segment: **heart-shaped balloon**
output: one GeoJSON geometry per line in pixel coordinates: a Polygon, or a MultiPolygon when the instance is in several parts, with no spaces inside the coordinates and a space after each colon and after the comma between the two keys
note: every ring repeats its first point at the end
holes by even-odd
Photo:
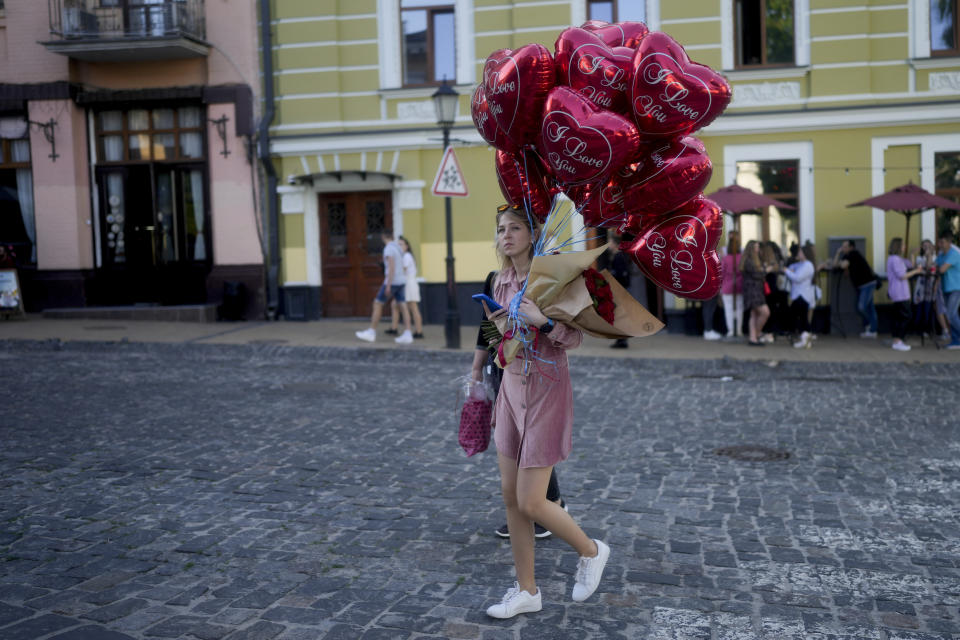
{"type": "Polygon", "coordinates": [[[631,104],[635,120],[641,133],[653,137],[684,135],[706,126],[724,111],[731,98],[731,90],[725,79],[709,67],[690,60],[682,46],[664,32],[652,32],[641,41],[634,55],[631,95],[631,104]]]}
{"type": "Polygon", "coordinates": [[[520,156],[499,150],[496,153],[495,163],[498,181],[501,191],[509,204],[514,205],[528,204],[531,213],[542,223],[550,212],[553,198],[552,180],[548,177],[541,160],[533,150],[528,148],[520,156]]]}
{"type": "Polygon", "coordinates": [[[510,153],[516,153],[519,149],[498,127],[490,112],[490,107],[487,101],[484,87],[482,83],[475,88],[472,98],[471,112],[474,123],[482,138],[492,146],[510,153]]]}
{"type": "Polygon", "coordinates": [[[539,131],[539,123],[544,99],[555,83],[555,72],[553,58],[546,48],[538,44],[529,44],[515,50],[503,49],[493,52],[486,60],[484,68],[484,89],[490,112],[497,125],[507,138],[518,145],[534,141],[539,131]]]}
{"type": "Polygon", "coordinates": [[[618,229],[624,226],[629,217],[624,203],[622,177],[615,173],[612,177],[604,182],[582,185],[571,188],[572,193],[568,194],[575,202],[582,216],[585,226],[618,229]]]}
{"type": "Polygon", "coordinates": [[[664,142],[645,153],[641,152],[641,156],[634,164],[626,167],[634,174],[624,180],[623,200],[625,209],[630,215],[626,226],[632,231],[637,231],[654,219],[682,205],[700,194],[709,182],[712,175],[712,164],[703,143],[693,136],[664,142]]]}
{"type": "Polygon", "coordinates": [[[627,113],[629,108],[630,74],[632,70],[633,50],[623,47],[609,48],[599,37],[584,29],[571,27],[562,32],[555,43],[555,63],[559,81],[582,94],[599,107],[609,109],[618,113],[627,113]]]}
{"type": "Polygon", "coordinates": [[[612,24],[597,20],[592,20],[581,25],[581,29],[589,31],[595,34],[610,47],[624,47],[635,48],[650,31],[644,23],[627,21],[612,24]]]}
{"type": "Polygon", "coordinates": [[[665,290],[681,297],[702,300],[712,298],[719,291],[721,283],[721,263],[715,249],[722,233],[723,222],[722,211],[717,204],[701,196],[694,199],[664,218],[645,228],[635,240],[621,245],[621,249],[631,257],[644,274],[665,290]]]}
{"type": "Polygon", "coordinates": [[[636,154],[639,146],[639,137],[635,126],[627,118],[600,108],[568,87],[558,86],[551,90],[544,105],[542,122],[537,145],[550,170],[559,182],[566,184],[578,184],[602,180],[614,170],[636,154]]]}

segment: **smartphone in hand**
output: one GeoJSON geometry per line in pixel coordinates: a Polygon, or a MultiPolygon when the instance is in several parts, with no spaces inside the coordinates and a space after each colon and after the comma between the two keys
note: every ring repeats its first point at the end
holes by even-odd
{"type": "Polygon", "coordinates": [[[491,312],[496,311],[502,308],[498,303],[489,296],[483,293],[478,293],[480,294],[475,294],[471,297],[479,303],[486,302],[487,306],[491,312]]]}

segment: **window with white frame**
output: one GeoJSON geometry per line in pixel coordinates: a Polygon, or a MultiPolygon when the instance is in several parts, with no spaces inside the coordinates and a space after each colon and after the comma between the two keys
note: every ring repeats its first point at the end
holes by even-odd
{"type": "Polygon", "coordinates": [[[588,20],[597,20],[612,23],[617,21],[617,8],[614,0],[587,0],[587,16],[588,20]]]}
{"type": "MultiPolygon", "coordinates": [[[[935,154],[935,194],[960,203],[960,150],[951,152],[941,152],[935,154]]],[[[953,234],[955,241],[960,240],[960,211],[937,208],[936,213],[936,225],[937,237],[944,231],[949,231],[953,234]]]]}
{"type": "Polygon", "coordinates": [[[734,14],[736,57],[735,63],[737,68],[751,68],[773,66],[797,65],[794,0],[734,0],[734,14]]]}
{"type": "Polygon", "coordinates": [[[791,209],[770,206],[758,210],[756,215],[741,215],[740,220],[741,237],[744,243],[751,240],[774,241],[784,252],[794,243],[800,242],[799,198],[799,159],[787,159],[785,160],[762,160],[737,162],[737,184],[744,187],[795,207],[791,209]]]}
{"type": "Polygon", "coordinates": [[[930,0],[929,12],[931,56],[953,56],[960,55],[960,0],[930,0]]]}
{"type": "Polygon", "coordinates": [[[402,84],[406,86],[437,84],[444,80],[456,82],[456,42],[455,13],[453,4],[440,4],[435,0],[401,0],[400,11],[401,35],[402,84]]]}

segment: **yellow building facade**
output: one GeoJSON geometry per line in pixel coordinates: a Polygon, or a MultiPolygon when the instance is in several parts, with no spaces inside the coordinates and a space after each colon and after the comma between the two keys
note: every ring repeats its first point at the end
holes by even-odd
{"type": "MultiPolygon", "coordinates": [[[[484,143],[470,121],[470,94],[480,79],[485,57],[494,50],[537,42],[552,50],[561,30],[592,18],[642,21],[683,43],[691,58],[724,73],[734,90],[728,111],[700,133],[715,166],[707,193],[735,182],[797,206],[796,212],[772,210],[738,219],[744,239],[774,240],[785,249],[793,242],[813,241],[822,260],[841,238],[860,238],[868,261],[882,274],[889,240],[905,232],[901,215],[846,205],[910,181],[952,198],[960,191],[960,51],[957,46],[959,0],[686,0],[674,3],[655,0],[352,0],[272,0],[273,74],[276,85],[276,116],[270,130],[270,152],[279,180],[281,267],[279,277],[287,318],[366,314],[373,280],[379,285],[379,251],[371,237],[380,226],[390,226],[409,240],[419,266],[427,318],[442,318],[446,256],[444,200],[429,193],[443,152],[431,97],[444,76],[462,96],[451,137],[471,195],[453,201],[453,244],[460,295],[474,291],[494,264],[493,209],[503,200],[496,182],[493,150],[484,143]]],[[[952,219],[929,210],[912,223],[910,245],[931,238],[952,219]]],[[[683,302],[667,296],[666,309],[683,307],[683,302]]]]}

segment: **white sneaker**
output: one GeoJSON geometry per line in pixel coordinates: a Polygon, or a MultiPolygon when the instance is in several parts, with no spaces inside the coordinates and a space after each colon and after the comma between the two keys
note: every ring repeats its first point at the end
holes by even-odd
{"type": "Polygon", "coordinates": [[[810,333],[806,332],[802,332],[800,338],[798,342],[793,343],[793,348],[810,348],[812,339],[810,333]]]}
{"type": "Polygon", "coordinates": [[[864,330],[864,331],[860,333],[860,337],[863,338],[876,338],[877,336],[877,332],[872,331],[868,330],[864,330]]]}
{"type": "Polygon", "coordinates": [[[893,342],[892,347],[894,350],[906,352],[911,350],[911,346],[901,341],[902,342],[893,342]]]}
{"type": "Polygon", "coordinates": [[[395,339],[395,342],[399,344],[409,344],[413,342],[413,337],[411,331],[407,330],[395,339]]]}
{"type": "Polygon", "coordinates": [[[594,540],[598,548],[597,556],[590,558],[581,556],[578,563],[575,583],[572,596],[574,601],[581,602],[590,597],[598,586],[606,563],[610,554],[610,548],[600,540],[594,540]]]}
{"type": "Polygon", "coordinates": [[[356,337],[361,340],[368,342],[374,342],[376,338],[376,332],[373,328],[369,328],[365,330],[355,332],[356,337]]]}
{"type": "Polygon", "coordinates": [[[703,333],[703,337],[705,340],[712,341],[720,340],[722,338],[721,334],[712,330],[708,330],[703,333]]]}
{"type": "Polygon", "coordinates": [[[519,584],[515,582],[514,587],[508,590],[500,603],[488,607],[486,611],[487,615],[495,618],[504,619],[510,618],[520,613],[537,612],[542,610],[542,602],[541,593],[539,588],[534,596],[525,591],[519,589],[519,584]]]}

